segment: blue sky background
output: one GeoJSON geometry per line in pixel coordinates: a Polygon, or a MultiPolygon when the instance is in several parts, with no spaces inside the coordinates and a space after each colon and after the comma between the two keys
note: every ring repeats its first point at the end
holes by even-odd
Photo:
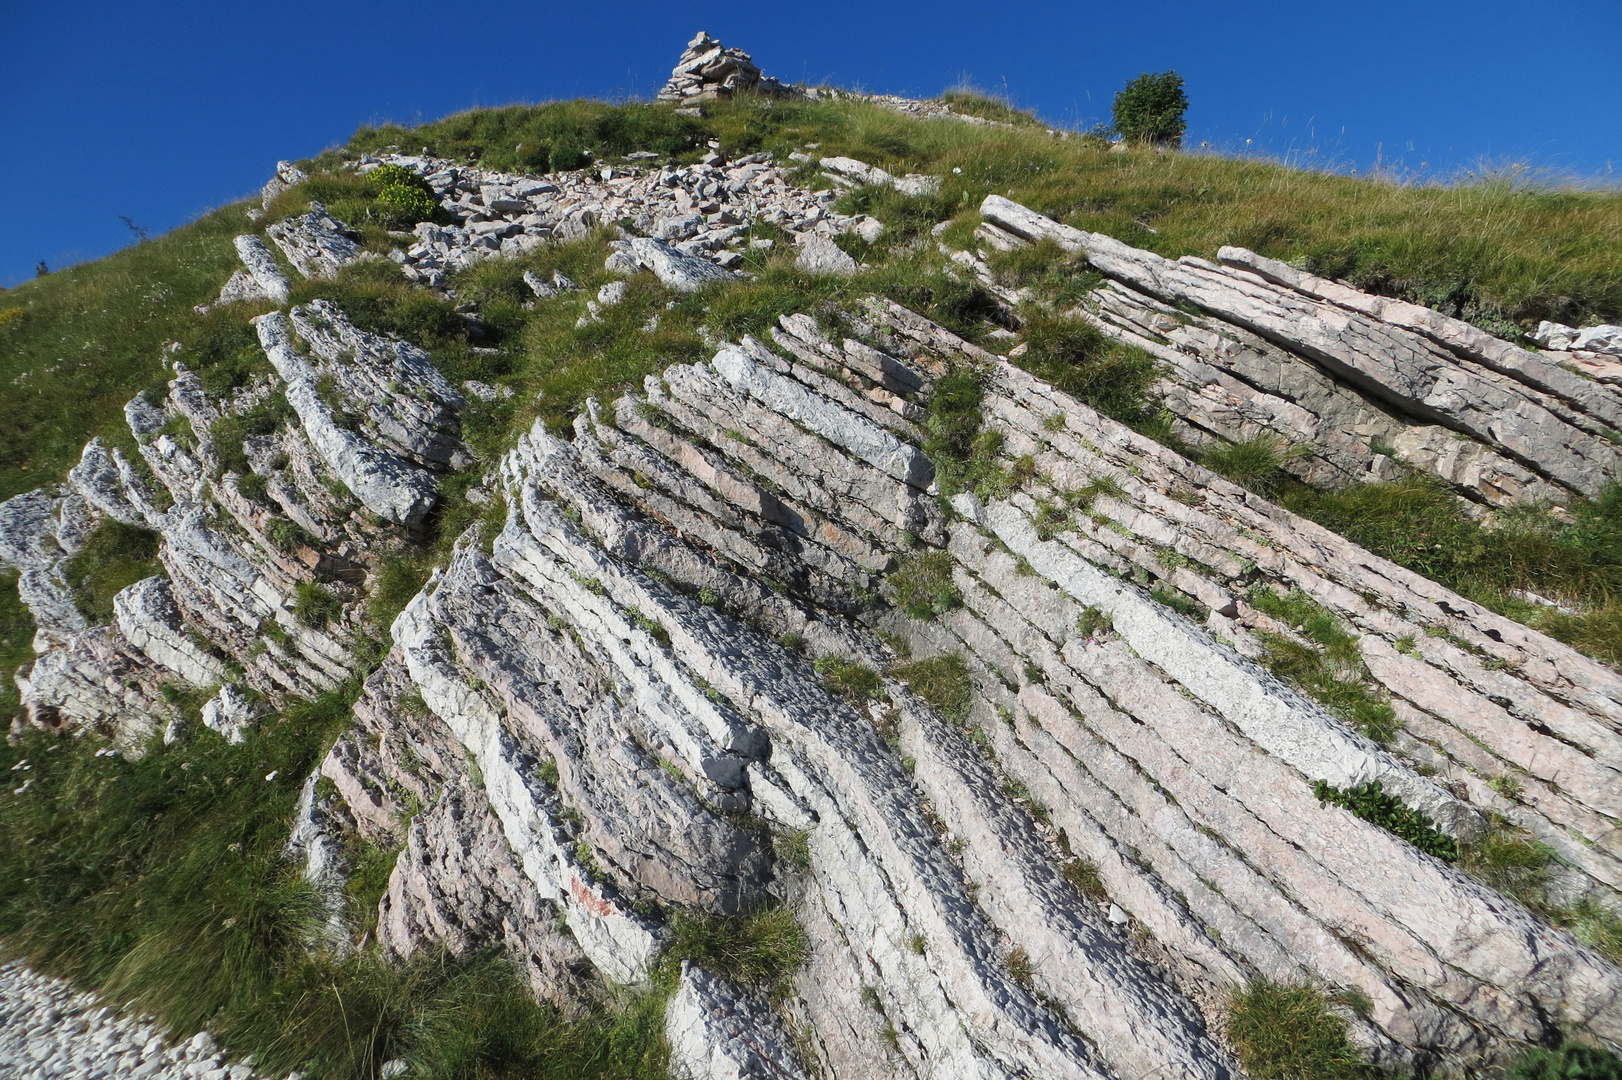
{"type": "Polygon", "coordinates": [[[933,0],[712,3],[699,8],[660,2],[498,4],[390,3],[84,0],[75,4],[3,0],[0,20],[0,286],[24,280],[42,257],[54,268],[106,254],[134,240],[120,214],[156,234],[259,187],[278,158],[302,158],[343,140],[362,122],[428,120],[473,106],[578,96],[650,97],[698,28],[748,51],[771,76],[928,97],[966,76],[1055,122],[1081,126],[1107,119],[1113,93],[1140,71],[1179,70],[1191,97],[1188,143],[1278,155],[1306,153],[1365,172],[1377,161],[1447,175],[1482,161],[1528,160],[1540,167],[1614,182],[1622,160],[1622,6],[1618,1],[1386,0],[1336,4],[1162,0],[1158,3],[933,0]]]}

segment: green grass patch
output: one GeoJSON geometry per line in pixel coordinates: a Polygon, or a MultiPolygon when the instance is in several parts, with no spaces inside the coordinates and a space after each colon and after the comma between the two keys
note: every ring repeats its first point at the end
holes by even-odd
{"type": "Polygon", "coordinates": [[[1558,1048],[1534,1048],[1505,1072],[1506,1080],[1622,1080],[1622,1059],[1607,1049],[1566,1042],[1558,1048]]]}
{"type": "Polygon", "coordinates": [[[1158,416],[1160,410],[1150,393],[1158,374],[1159,363],[1144,350],[1109,339],[1090,322],[1037,309],[1023,311],[1022,343],[1028,348],[1016,361],[1026,370],[1109,417],[1139,429],[1158,416]]]}
{"type": "MultiPolygon", "coordinates": [[[[263,721],[235,747],[205,734],[167,748],[156,741],[141,760],[94,756],[101,741],[26,734],[18,746],[0,746],[0,769],[28,760],[31,789],[0,803],[0,935],[6,954],[153,1015],[181,1036],[205,1026],[236,1054],[253,1053],[266,1074],[283,1075],[296,1068],[323,1080],[370,1079],[383,1061],[402,1057],[427,1074],[478,1077],[663,1077],[662,994],[626,995],[573,1019],[534,1003],[527,986],[506,960],[486,953],[456,959],[427,949],[407,964],[384,964],[371,949],[342,960],[309,948],[325,916],[300,871],[281,856],[303,779],[345,723],[356,685],[263,721]]],[[[351,917],[370,918],[394,855],[382,849],[360,855],[349,891],[351,917]]]]}
{"type": "Polygon", "coordinates": [[[962,656],[955,653],[893,666],[889,670],[889,674],[906,684],[915,693],[947,718],[961,723],[966,718],[973,701],[973,684],[966,662],[962,656]]]}
{"type": "Polygon", "coordinates": [[[882,696],[882,682],[878,673],[868,666],[836,656],[830,655],[816,659],[813,664],[828,691],[854,705],[859,706],[882,696]]]}
{"type": "Polygon", "coordinates": [[[1254,1080],[1359,1080],[1374,1074],[1350,1040],[1348,1022],[1330,1011],[1330,1001],[1320,990],[1305,986],[1290,986],[1258,978],[1232,994],[1227,1007],[1228,1038],[1243,1069],[1254,1080]]]}
{"type": "Polygon", "coordinates": [[[896,604],[912,618],[925,619],[944,614],[962,605],[963,597],[953,580],[954,561],[949,553],[941,551],[915,553],[903,556],[887,580],[894,594],[896,604]]]}
{"type": "Polygon", "coordinates": [[[14,570],[0,571],[0,719],[7,723],[20,709],[20,696],[14,680],[15,670],[34,659],[32,643],[36,628],[30,612],[22,602],[17,589],[18,575],[14,570]]]}
{"type": "Polygon", "coordinates": [[[1622,485],[1613,485],[1594,499],[1572,499],[1559,514],[1545,507],[1507,508],[1496,512],[1490,528],[1461,514],[1455,497],[1439,480],[1413,475],[1392,482],[1357,485],[1339,492],[1318,492],[1293,484],[1279,499],[1282,505],[1329,528],[1378,555],[1416,571],[1497,612],[1518,619],[1609,663],[1622,662],[1622,576],[1622,485]],[[1567,605],[1578,613],[1568,614],[1514,596],[1523,589],[1567,605]]]}
{"type": "Polygon", "coordinates": [[[113,597],[124,588],[146,578],[163,573],[158,557],[161,538],[155,531],[106,518],[95,528],[80,551],[63,564],[62,573],[73,592],[78,609],[92,625],[106,624],[113,619],[113,597]]]}
{"type": "Polygon", "coordinates": [[[743,984],[762,987],[775,994],[786,992],[786,982],[803,963],[809,951],[805,933],[788,907],[777,903],[741,916],[695,913],[676,913],[670,921],[671,940],[661,960],[662,979],[673,981],[682,960],[693,961],[713,973],[743,984]]]}
{"type": "Polygon", "coordinates": [[[7,407],[0,416],[0,500],[59,480],[78,459],[85,441],[99,433],[115,445],[131,446],[122,410],[133,394],[160,380],[162,345],[172,339],[188,347],[181,356],[190,364],[190,346],[214,328],[246,317],[235,314],[199,319],[191,307],[212,300],[239,263],[230,238],[251,228],[239,204],[210,213],[192,224],[89,263],[30,280],[0,294],[0,384],[6,387],[7,407]]]}
{"type": "Polygon", "coordinates": [[[1309,645],[1280,634],[1262,631],[1255,634],[1263,649],[1262,662],[1273,672],[1325,706],[1331,712],[1382,745],[1395,736],[1399,726],[1394,709],[1380,697],[1362,661],[1356,639],[1332,613],[1296,589],[1282,597],[1264,585],[1253,589],[1248,600],[1256,609],[1286,624],[1311,641],[1309,645]]]}

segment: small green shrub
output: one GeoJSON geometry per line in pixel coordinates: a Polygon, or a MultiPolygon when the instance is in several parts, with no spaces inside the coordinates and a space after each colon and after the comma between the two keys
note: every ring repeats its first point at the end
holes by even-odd
{"type": "Polygon", "coordinates": [[[158,557],[161,538],[157,532],[107,518],[92,532],[79,552],[65,562],[62,568],[63,575],[73,592],[76,606],[92,625],[109,623],[113,616],[113,598],[120,591],[133,583],[164,572],[158,557]]]}
{"type": "Polygon", "coordinates": [[[406,218],[411,223],[433,219],[439,212],[438,201],[431,186],[411,169],[402,166],[385,164],[370,172],[367,178],[379,188],[377,201],[390,218],[406,218]]]}
{"type": "Polygon", "coordinates": [[[962,595],[953,581],[954,560],[948,552],[931,551],[902,556],[897,569],[887,579],[894,592],[896,602],[911,618],[926,619],[949,612],[962,604],[962,595]]]}
{"type": "Polygon", "coordinates": [[[1171,586],[1160,585],[1151,590],[1150,597],[1156,602],[1165,606],[1190,619],[1198,619],[1200,612],[1199,605],[1171,586]]]}
{"type": "Polygon", "coordinates": [[[1143,73],[1129,82],[1114,98],[1112,112],[1115,130],[1127,141],[1179,146],[1186,129],[1185,114],[1189,103],[1183,89],[1183,79],[1172,70],[1155,74],[1143,73]]]}
{"type": "Polygon", "coordinates": [[[1281,985],[1265,979],[1255,979],[1231,995],[1227,1010],[1229,1039],[1246,1074],[1254,1080],[1362,1080],[1372,1073],[1350,1040],[1348,1022],[1329,1011],[1329,1000],[1315,987],[1281,985]]]}
{"type": "Polygon", "coordinates": [[[1315,781],[1312,791],[1321,803],[1339,806],[1405,840],[1420,850],[1437,858],[1452,862],[1459,858],[1458,846],[1453,839],[1434,827],[1428,816],[1421,812],[1404,806],[1396,797],[1383,792],[1381,780],[1343,790],[1322,781],[1315,781]]]}
{"type": "Polygon", "coordinates": [[[268,480],[264,475],[252,472],[239,475],[236,485],[238,493],[250,501],[262,504],[267,503],[269,497],[268,492],[268,480]]]}
{"type": "Polygon", "coordinates": [[[889,673],[909,686],[912,690],[946,717],[961,722],[967,715],[973,700],[973,685],[967,664],[961,655],[955,653],[890,667],[889,673]]]}
{"type": "Polygon", "coordinates": [[[866,666],[837,656],[829,655],[815,660],[814,665],[828,691],[856,705],[878,699],[882,692],[882,682],[877,672],[866,666]]]}

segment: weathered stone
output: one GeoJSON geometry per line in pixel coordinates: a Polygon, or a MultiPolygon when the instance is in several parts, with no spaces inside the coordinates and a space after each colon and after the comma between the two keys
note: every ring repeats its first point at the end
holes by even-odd
{"type": "Polygon", "coordinates": [[[664,284],[681,292],[695,291],[713,282],[733,279],[734,274],[705,259],[679,251],[662,241],[644,238],[635,238],[629,241],[629,253],[642,266],[652,271],[664,284]]]}
{"type": "Polygon", "coordinates": [[[814,236],[806,240],[796,261],[796,268],[812,273],[833,274],[848,276],[856,273],[858,267],[855,259],[837,246],[831,239],[814,236]]]}
{"type": "Polygon", "coordinates": [[[266,233],[282,251],[292,265],[304,276],[311,279],[332,279],[343,265],[362,257],[363,251],[351,236],[348,227],[332,218],[321,204],[313,202],[308,213],[267,226],[266,233]]]}

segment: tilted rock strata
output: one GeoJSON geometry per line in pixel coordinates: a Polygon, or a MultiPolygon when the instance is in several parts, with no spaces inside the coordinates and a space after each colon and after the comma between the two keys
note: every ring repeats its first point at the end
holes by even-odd
{"type": "MultiPolygon", "coordinates": [[[[1622,1045],[1622,971],[1456,868],[1313,796],[1315,779],[1345,787],[1373,780],[1462,839],[1499,814],[1560,853],[1565,894],[1617,905],[1622,677],[1241,490],[901,307],[874,299],[844,313],[838,337],[800,313],[607,403],[590,401],[567,440],[538,425],[520,438],[487,481],[508,507],[499,535],[470,531],[393,624],[394,649],[367,681],[348,730],[308,780],[291,852],[329,895],[343,868],[334,838],[349,831],[402,849],[379,910],[378,939],[392,958],[438,943],[460,954],[495,943],[517,957],[537,995],[579,1006],[614,984],[648,981],[679,911],[730,914],[786,902],[804,929],[810,955],[774,1007],[690,967],[667,1017],[680,1068],[925,1076],[1235,1075],[1208,1021],[1228,990],[1255,974],[1358,991],[1372,1004],[1353,1030],[1379,1063],[1467,1066],[1561,1027],[1622,1045]],[[1263,633],[1300,637],[1254,607],[1255,589],[1300,590],[1352,629],[1373,691],[1389,697],[1403,731],[1381,748],[1256,665],[1263,633]],[[1000,436],[1004,467],[1031,463],[1000,497],[940,499],[938,465],[919,449],[936,380],[966,365],[982,377],[984,428],[1000,436]],[[925,550],[946,554],[960,601],[921,621],[888,606],[896,570],[925,550]],[[961,715],[944,716],[906,686],[914,661],[959,656],[974,693],[961,715]],[[875,700],[841,698],[812,663],[830,657],[883,672],[875,700]],[[1172,588],[1207,609],[1203,628],[1153,600],[1150,587],[1172,588]],[[1522,785],[1512,802],[1487,782],[1502,775],[1522,785]]],[[[0,554],[27,576],[43,654],[20,681],[37,718],[112,728],[134,750],[167,718],[162,682],[212,685],[241,663],[204,716],[232,738],[262,705],[341,684],[357,666],[348,644],[379,544],[423,520],[440,474],[471,462],[458,428],[463,399],[412,345],[357,330],[335,305],[318,302],[258,320],[271,373],[220,398],[177,359],[166,398],[129,404],[140,462],[92,442],[67,486],[0,503],[0,554]],[[87,627],[60,568],[103,516],[155,528],[166,573],[119,593],[112,626],[87,627]],[[241,447],[258,485],[222,467],[221,432],[281,392],[295,419],[241,447]],[[340,604],[336,620],[300,619],[293,596],[319,575],[340,604]]],[[[1168,298],[1129,282],[1114,312],[1123,324],[1165,314],[1168,298]]],[[[1186,265],[1208,299],[1236,280],[1262,305],[1262,282],[1186,265]]],[[[1275,331],[1246,339],[1255,363],[1285,365],[1275,331]]],[[[573,284],[534,280],[538,302],[573,284]]],[[[481,191],[492,210],[529,198],[481,191]]],[[[1351,409],[1339,383],[1313,391],[1351,409]]],[[[347,931],[331,902],[334,946],[347,931]]]]}
{"type": "MultiPolygon", "coordinates": [[[[1571,373],[1463,323],[1413,305],[1369,296],[1237,249],[1224,249],[1225,266],[1190,257],[1172,261],[1105,236],[1067,227],[994,194],[981,205],[984,218],[1005,234],[1028,242],[1049,237],[1068,250],[1081,251],[1098,270],[1133,290],[1170,305],[1189,304],[1316,363],[1337,379],[1397,411],[1451,428],[1493,449],[1550,482],[1590,496],[1622,475],[1622,456],[1609,439],[1622,421],[1622,392],[1571,373]]],[[[1221,367],[1219,357],[1200,357],[1221,367]]],[[[1533,498],[1545,493],[1529,484],[1533,498]]]]}

